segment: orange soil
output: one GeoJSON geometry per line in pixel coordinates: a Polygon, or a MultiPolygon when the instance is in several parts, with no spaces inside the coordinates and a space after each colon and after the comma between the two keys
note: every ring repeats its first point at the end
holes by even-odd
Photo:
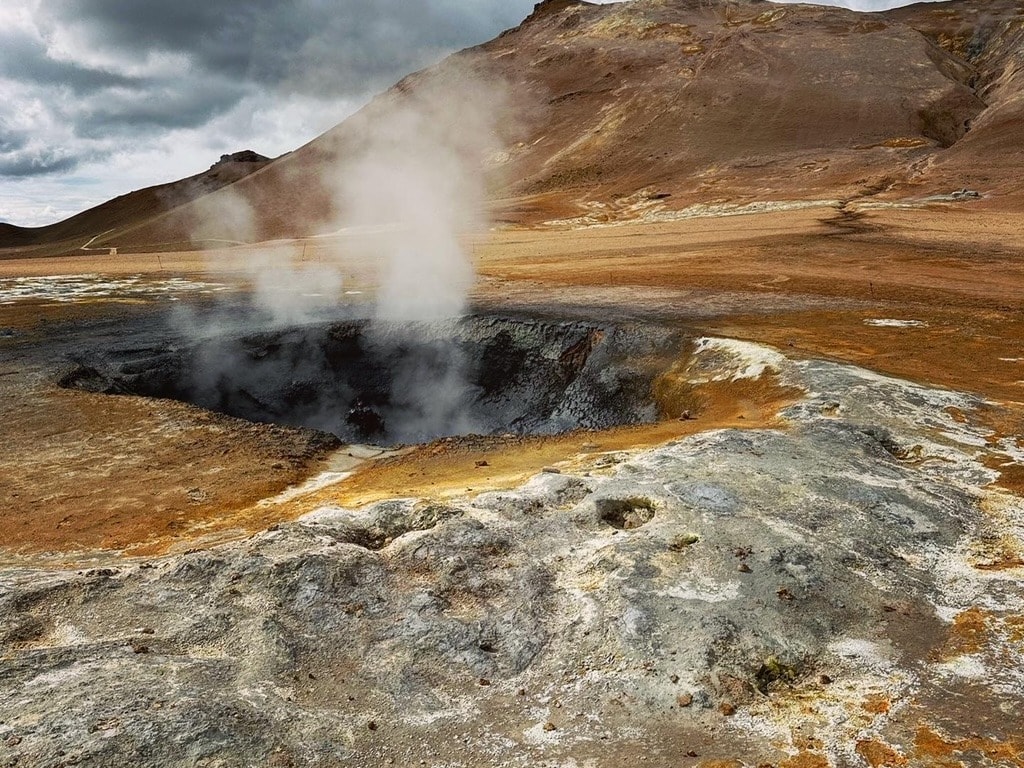
{"type": "MultiPolygon", "coordinates": [[[[527,299],[540,307],[587,306],[598,293],[610,291],[639,316],[649,308],[700,332],[769,342],[791,356],[825,356],[915,380],[969,390],[998,402],[977,417],[1001,436],[1020,434],[1024,415],[1024,271],[1024,215],[990,210],[980,204],[866,212],[853,220],[831,208],[580,230],[508,230],[468,240],[482,277],[475,300],[490,307],[527,299]],[[873,318],[914,319],[928,325],[911,328],[871,327],[863,322],[873,318]]],[[[544,466],[585,460],[585,454],[658,443],[708,427],[766,425],[792,394],[771,386],[744,393],[743,386],[704,389],[693,422],[670,420],[654,426],[522,440],[461,441],[418,448],[399,457],[365,464],[345,482],[278,506],[254,504],[322,466],[318,456],[287,462],[284,470],[270,470],[281,448],[254,436],[249,449],[229,427],[217,433],[206,416],[173,404],[33,390],[5,407],[3,543],[7,549],[56,550],[125,547],[137,552],[189,546],[197,536],[258,529],[326,502],[354,505],[391,496],[448,496],[474,490],[512,486],[544,466]],[[165,425],[178,418],[187,434],[207,433],[201,438],[180,440],[165,425]],[[217,472],[197,475],[197,458],[208,462],[217,472]],[[58,399],[61,408],[40,408],[38,397],[58,399]]],[[[196,274],[245,284],[250,247],[211,252],[133,255],[87,254],[66,258],[0,261],[0,276],[98,273],[196,274]]],[[[107,304],[0,306],[0,325],[45,334],[41,320],[103,314],[107,304]]],[[[324,262],[338,251],[359,253],[358,243],[320,238],[282,246],[312,262],[324,262]]],[[[994,457],[1006,488],[1020,493],[1022,471],[1005,456],[994,457]]],[[[346,263],[350,281],[370,287],[374,276],[365,259],[346,263]]],[[[665,402],[665,413],[678,414],[683,406],[665,402]]]]}

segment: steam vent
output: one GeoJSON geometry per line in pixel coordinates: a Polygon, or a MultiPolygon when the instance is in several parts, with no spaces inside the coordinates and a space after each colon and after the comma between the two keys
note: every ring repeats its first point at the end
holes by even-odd
{"type": "Polygon", "coordinates": [[[666,367],[681,343],[680,334],[664,328],[598,326],[579,322],[558,323],[477,315],[453,322],[408,324],[349,322],[240,336],[220,335],[166,349],[116,347],[94,356],[83,355],[59,377],[60,386],[78,390],[174,399],[250,421],[327,431],[348,443],[370,442],[380,445],[423,442],[454,435],[547,434],[655,421],[660,415],[651,390],[659,358],[666,367]]]}
{"type": "Polygon", "coordinates": [[[1024,768],[1024,2],[1020,0],[827,0],[831,4],[730,0],[269,3],[128,3],[3,1],[0,10],[0,764],[10,768],[1024,768]]]}

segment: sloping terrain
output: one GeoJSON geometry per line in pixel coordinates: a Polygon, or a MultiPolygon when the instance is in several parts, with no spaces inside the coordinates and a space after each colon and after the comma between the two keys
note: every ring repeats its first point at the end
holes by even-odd
{"type": "Polygon", "coordinates": [[[646,451],[607,451],[580,457],[511,491],[468,494],[441,502],[405,497],[357,508],[327,502],[300,519],[225,546],[168,557],[102,562],[75,570],[6,569],[0,575],[0,734],[10,765],[285,766],[619,766],[638,759],[647,765],[710,768],[1024,765],[1020,735],[1023,578],[1014,530],[1024,515],[1021,499],[988,485],[995,474],[984,465],[986,432],[966,419],[984,405],[976,398],[822,361],[792,362],[766,346],[702,337],[679,375],[695,382],[782,384],[801,394],[776,428],[710,430],[646,451]]]}
{"type": "MultiPolygon", "coordinates": [[[[0,222],[0,249],[17,249],[16,253],[7,255],[51,255],[56,245],[57,252],[66,252],[93,246],[102,250],[101,238],[104,233],[116,238],[117,233],[134,224],[145,221],[236,182],[269,163],[270,159],[251,151],[243,151],[224,156],[208,170],[184,179],[127,193],[58,223],[36,228],[24,228],[0,222]]],[[[0,250],[0,259],[6,255],[0,250]]]]}
{"type": "MultiPolygon", "coordinates": [[[[450,85],[451,111],[467,108],[457,86],[466,73],[505,85],[512,96],[501,119],[505,149],[489,158],[490,191],[498,219],[526,223],[597,213],[596,218],[619,218],[699,204],[736,205],[792,201],[920,198],[971,187],[998,204],[1024,195],[1019,169],[1024,163],[1022,4],[1017,0],[954,0],[872,15],[813,5],[776,5],[760,0],[649,0],[598,6],[567,0],[547,0],[518,27],[485,44],[452,56],[426,73],[411,76],[350,119],[296,151],[194,204],[147,208],[147,216],[124,217],[121,204],[98,209],[42,232],[34,240],[100,235],[95,243],[141,249],[180,247],[194,239],[255,240],[306,235],[336,229],[340,211],[334,192],[346,162],[392,112],[438,79],[450,85]],[[209,216],[242,205],[251,213],[243,228],[230,216],[209,216]]],[[[2,244],[25,244],[9,234],[2,244]]]]}

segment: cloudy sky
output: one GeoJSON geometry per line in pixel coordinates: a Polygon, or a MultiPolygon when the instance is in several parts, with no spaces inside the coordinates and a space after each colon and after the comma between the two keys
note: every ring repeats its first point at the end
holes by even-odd
{"type": "MultiPolygon", "coordinates": [[[[207,168],[222,154],[248,148],[272,157],[298,147],[352,113],[374,93],[453,50],[487,40],[526,17],[536,0],[0,0],[0,220],[25,226],[46,225],[131,190],[188,176],[207,168]]],[[[856,3],[872,10],[903,4],[898,0],[826,0],[830,5],[856,3]]]]}

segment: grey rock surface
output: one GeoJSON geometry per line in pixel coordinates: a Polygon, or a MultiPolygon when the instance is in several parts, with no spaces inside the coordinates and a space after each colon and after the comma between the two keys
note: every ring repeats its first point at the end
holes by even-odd
{"type": "Polygon", "coordinates": [[[812,735],[813,750],[835,765],[865,765],[857,743],[881,739],[910,755],[919,702],[929,702],[928,722],[937,724],[989,710],[985,737],[1008,740],[1024,714],[1020,644],[991,642],[964,656],[935,657],[954,618],[981,605],[993,617],[1019,616],[1024,603],[1022,570],[986,571],[976,568],[978,542],[1022,534],[1024,503],[989,486],[996,474],[982,463],[986,435],[950,414],[981,405],[970,396],[914,385],[847,366],[817,361],[794,363],[763,347],[705,339],[708,378],[774,375],[808,393],[786,412],[788,429],[710,431],[651,450],[608,454],[595,466],[538,475],[514,491],[467,496],[447,504],[400,498],[361,509],[325,508],[241,542],[188,554],[77,571],[10,570],[0,573],[0,766],[161,766],[338,765],[550,766],[691,765],[706,757],[734,758],[755,765],[800,753],[812,735]],[[865,720],[863,700],[882,696],[891,708],[865,720]]]}

